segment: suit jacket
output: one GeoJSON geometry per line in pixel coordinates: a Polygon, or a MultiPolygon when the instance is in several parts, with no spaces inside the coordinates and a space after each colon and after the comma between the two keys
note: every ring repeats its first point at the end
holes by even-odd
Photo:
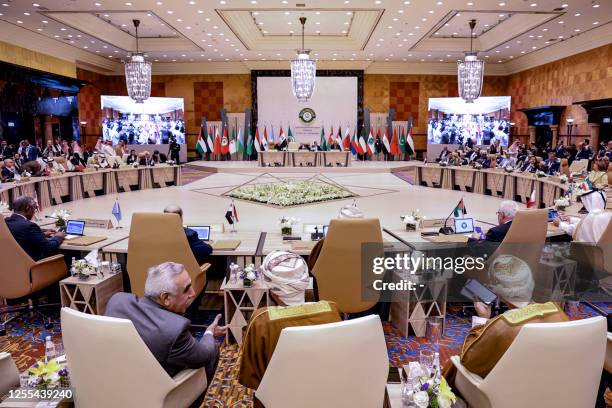
{"type": "Polygon", "coordinates": [[[18,174],[18,172],[16,168],[15,168],[12,170],[7,169],[9,168],[3,167],[1,173],[2,180],[13,179],[15,178],[15,174],[18,174]]]}
{"type": "Polygon", "coordinates": [[[18,214],[14,214],[6,219],[6,223],[14,238],[29,256],[36,261],[55,254],[64,239],[57,237],[46,238],[41,229],[37,224],[30,221],[18,214]]]}
{"type": "Polygon", "coordinates": [[[510,222],[496,226],[488,230],[484,240],[480,240],[471,238],[468,239],[468,247],[471,254],[475,256],[483,256],[487,254],[491,256],[505,237],[512,223],[510,220],[510,222]]]}
{"type": "Polygon", "coordinates": [[[152,158],[148,159],[144,158],[141,158],[139,162],[139,165],[146,166],[150,166],[155,164],[155,160],[152,158]]]}
{"type": "Polygon", "coordinates": [[[192,229],[185,227],[184,230],[190,247],[197,261],[200,265],[204,264],[207,256],[211,254],[213,250],[212,246],[201,240],[198,236],[196,231],[192,229]]]}
{"type": "Polygon", "coordinates": [[[209,378],[214,374],[214,370],[218,356],[218,349],[214,339],[210,334],[205,334],[199,342],[189,333],[190,320],[178,314],[167,310],[149,298],[144,297],[139,299],[135,295],[126,293],[117,293],[111,297],[106,307],[105,316],[127,319],[131,321],[144,342],[165,371],[172,377],[185,368],[198,368],[205,367],[209,378]]]}
{"type": "Polygon", "coordinates": [[[36,160],[38,156],[36,147],[32,145],[27,145],[29,146],[25,149],[25,153],[24,155],[28,161],[34,161],[36,160]]]}
{"type": "Polygon", "coordinates": [[[136,155],[128,155],[127,159],[126,160],[127,164],[133,164],[133,163],[138,161],[138,156],[136,155]]]}

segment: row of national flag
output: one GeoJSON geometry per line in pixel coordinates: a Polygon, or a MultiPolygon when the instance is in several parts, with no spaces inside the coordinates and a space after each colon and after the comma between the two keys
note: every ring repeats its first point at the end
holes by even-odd
{"type": "MultiPolygon", "coordinates": [[[[320,135],[319,146],[320,150],[325,151],[335,149],[350,150],[354,155],[369,156],[380,153],[395,156],[404,154],[409,156],[415,153],[414,142],[412,136],[412,128],[395,127],[389,136],[387,128],[378,129],[375,137],[371,127],[368,134],[363,127],[358,135],[357,129],[351,134],[348,126],[343,133],[340,125],[335,133],[333,125],[327,133],[323,126],[320,135]],[[381,143],[376,143],[377,138],[381,143]]],[[[201,126],[199,135],[196,144],[196,150],[202,156],[208,153],[216,155],[239,154],[250,156],[254,153],[268,150],[269,142],[278,143],[282,149],[290,142],[295,141],[290,125],[286,133],[281,125],[278,137],[274,136],[274,127],[270,127],[270,134],[266,125],[261,133],[258,127],[246,135],[242,127],[232,128],[230,136],[227,128],[210,127],[208,128],[201,126]]]]}

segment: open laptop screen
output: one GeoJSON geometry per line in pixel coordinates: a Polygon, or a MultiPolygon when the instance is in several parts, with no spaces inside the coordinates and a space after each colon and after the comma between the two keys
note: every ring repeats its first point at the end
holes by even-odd
{"type": "Polygon", "coordinates": [[[200,240],[208,241],[210,238],[210,226],[189,226],[189,228],[197,232],[198,236],[200,240]]]}
{"type": "Polygon", "coordinates": [[[455,224],[455,233],[457,234],[470,233],[474,232],[474,225],[473,218],[457,218],[454,220],[455,224]]]}
{"type": "Polygon", "coordinates": [[[84,233],[85,225],[85,221],[74,220],[70,220],[68,221],[67,222],[66,229],[66,233],[70,235],[77,235],[82,236],[84,233]]]}

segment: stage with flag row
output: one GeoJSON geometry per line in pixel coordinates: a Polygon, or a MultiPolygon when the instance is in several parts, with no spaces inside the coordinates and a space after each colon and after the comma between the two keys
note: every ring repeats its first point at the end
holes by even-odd
{"type": "Polygon", "coordinates": [[[279,126],[277,135],[272,125],[268,133],[268,126],[258,127],[245,131],[245,126],[225,126],[216,123],[212,126],[202,125],[196,142],[195,149],[201,157],[207,159],[231,156],[235,160],[251,158],[259,153],[274,149],[287,150],[290,143],[306,146],[318,151],[340,150],[350,152],[353,156],[370,157],[381,154],[399,159],[407,159],[416,153],[411,126],[392,125],[392,131],[382,126],[350,130],[348,126],[343,130],[341,126],[328,128],[322,127],[320,135],[310,140],[298,139],[294,136],[290,125],[285,133],[283,125],[279,126]]]}

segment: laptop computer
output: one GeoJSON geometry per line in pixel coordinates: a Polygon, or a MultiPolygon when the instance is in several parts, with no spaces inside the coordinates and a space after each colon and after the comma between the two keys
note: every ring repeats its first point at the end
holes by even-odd
{"type": "Polygon", "coordinates": [[[473,218],[455,218],[454,220],[455,228],[454,226],[455,234],[460,234],[473,233],[474,231],[474,222],[473,218]]]}
{"type": "Polygon", "coordinates": [[[210,226],[189,226],[187,227],[197,232],[198,236],[199,239],[203,241],[209,241],[210,239],[210,226]]]}
{"type": "Polygon", "coordinates": [[[66,235],[65,239],[68,240],[83,236],[84,236],[85,221],[79,220],[68,220],[66,226],[66,235]]]}

